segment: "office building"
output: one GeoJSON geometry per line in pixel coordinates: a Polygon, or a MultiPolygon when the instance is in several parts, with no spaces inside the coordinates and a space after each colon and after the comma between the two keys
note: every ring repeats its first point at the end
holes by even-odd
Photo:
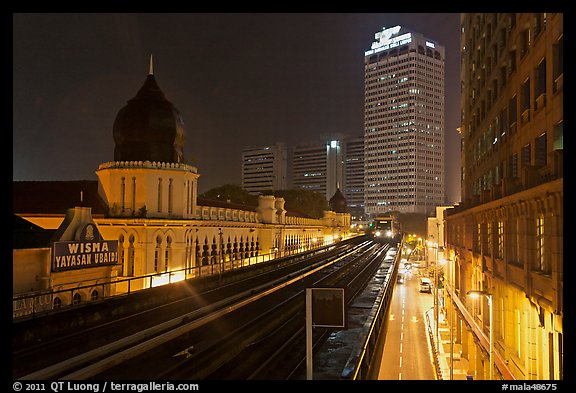
{"type": "Polygon", "coordinates": [[[287,149],[285,143],[277,143],[273,145],[254,147],[247,147],[242,150],[242,188],[250,193],[255,194],[277,190],[282,190],[287,188],[287,149]]]}
{"type": "Polygon", "coordinates": [[[428,213],[434,211],[436,206],[444,204],[445,189],[444,152],[444,78],[445,58],[444,47],[434,40],[425,37],[421,34],[400,26],[393,26],[376,33],[370,50],[365,52],[365,106],[364,129],[365,163],[365,209],[368,214],[384,213],[392,210],[404,213],[428,213]]]}

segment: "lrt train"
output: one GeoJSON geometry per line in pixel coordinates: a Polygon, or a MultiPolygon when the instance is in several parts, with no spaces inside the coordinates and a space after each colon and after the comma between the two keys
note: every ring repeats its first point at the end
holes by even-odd
{"type": "Polygon", "coordinates": [[[402,236],[399,222],[392,216],[377,216],[372,222],[370,226],[370,237],[379,242],[395,242],[400,241],[402,236]]]}

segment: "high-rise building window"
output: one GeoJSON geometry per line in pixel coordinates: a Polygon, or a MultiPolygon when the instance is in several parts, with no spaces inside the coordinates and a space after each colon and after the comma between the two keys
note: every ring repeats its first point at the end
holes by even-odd
{"type": "Polygon", "coordinates": [[[540,167],[546,166],[547,162],[547,133],[544,133],[535,139],[535,166],[540,167]]]}
{"type": "Polygon", "coordinates": [[[524,82],[521,87],[520,111],[522,118],[522,124],[530,120],[530,78],[527,78],[524,82]]]}
{"type": "Polygon", "coordinates": [[[535,87],[534,85],[535,93],[534,92],[535,99],[535,110],[540,109],[546,105],[546,58],[543,58],[539,64],[536,70],[535,75],[535,87]]]}
{"type": "Polygon", "coordinates": [[[520,57],[523,58],[528,52],[530,48],[530,29],[524,29],[520,34],[520,57]]]}
{"type": "Polygon", "coordinates": [[[563,34],[558,40],[556,44],[554,44],[553,49],[553,78],[554,82],[553,89],[554,92],[558,91],[562,86],[562,82],[560,77],[563,76],[563,34]]]}
{"type": "Polygon", "coordinates": [[[531,164],[531,145],[528,143],[522,147],[522,167],[527,166],[531,164]]]}
{"type": "Polygon", "coordinates": [[[560,122],[554,125],[553,133],[554,140],[553,149],[556,150],[563,150],[563,121],[560,121],[560,122]]]}
{"type": "Polygon", "coordinates": [[[516,130],[517,118],[517,97],[515,94],[510,101],[509,106],[509,116],[510,130],[511,134],[514,134],[516,130]]]}
{"type": "Polygon", "coordinates": [[[513,153],[510,157],[510,174],[511,178],[517,178],[518,176],[518,157],[517,153],[513,153]]]}

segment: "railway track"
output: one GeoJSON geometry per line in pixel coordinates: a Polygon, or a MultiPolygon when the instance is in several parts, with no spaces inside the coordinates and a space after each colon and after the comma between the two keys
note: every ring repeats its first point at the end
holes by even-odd
{"type": "Polygon", "coordinates": [[[195,292],[192,284],[189,296],[167,304],[120,318],[114,321],[86,329],[79,329],[73,333],[21,349],[15,348],[13,352],[13,377],[22,379],[87,378],[102,372],[174,339],[180,335],[190,336],[212,322],[220,319],[239,308],[244,308],[259,297],[264,297],[295,281],[312,271],[365,247],[367,243],[358,239],[332,247],[325,253],[290,259],[262,273],[215,288],[201,292],[195,292]],[[100,369],[94,365],[100,365],[100,369]]]}
{"type": "MultiPolygon", "coordinates": [[[[226,314],[212,320],[129,360],[116,367],[107,368],[104,372],[92,376],[97,379],[128,379],[136,377],[144,377],[157,380],[214,379],[285,379],[293,375],[301,363],[304,346],[304,291],[307,286],[345,286],[348,302],[358,292],[380,264],[388,246],[367,242],[293,279],[290,283],[263,296],[258,297],[226,314]]],[[[314,340],[318,345],[324,336],[325,330],[317,329],[314,340]]],[[[66,379],[85,378],[87,374],[66,375],[66,379]]]]}

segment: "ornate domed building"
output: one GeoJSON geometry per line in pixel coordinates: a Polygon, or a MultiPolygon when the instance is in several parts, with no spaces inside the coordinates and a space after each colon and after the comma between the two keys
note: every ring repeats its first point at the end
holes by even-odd
{"type": "Polygon", "coordinates": [[[338,187],[335,193],[329,200],[329,205],[331,210],[337,213],[347,213],[347,203],[346,199],[338,187]]]}
{"type": "Polygon", "coordinates": [[[184,123],[180,113],[169,100],[168,101],[156,82],[151,65],[150,72],[144,84],[140,89],[135,97],[130,100],[118,113],[113,126],[113,132],[115,144],[114,161],[143,161],[177,163],[184,163],[183,149],[185,134],[184,123]]]}

